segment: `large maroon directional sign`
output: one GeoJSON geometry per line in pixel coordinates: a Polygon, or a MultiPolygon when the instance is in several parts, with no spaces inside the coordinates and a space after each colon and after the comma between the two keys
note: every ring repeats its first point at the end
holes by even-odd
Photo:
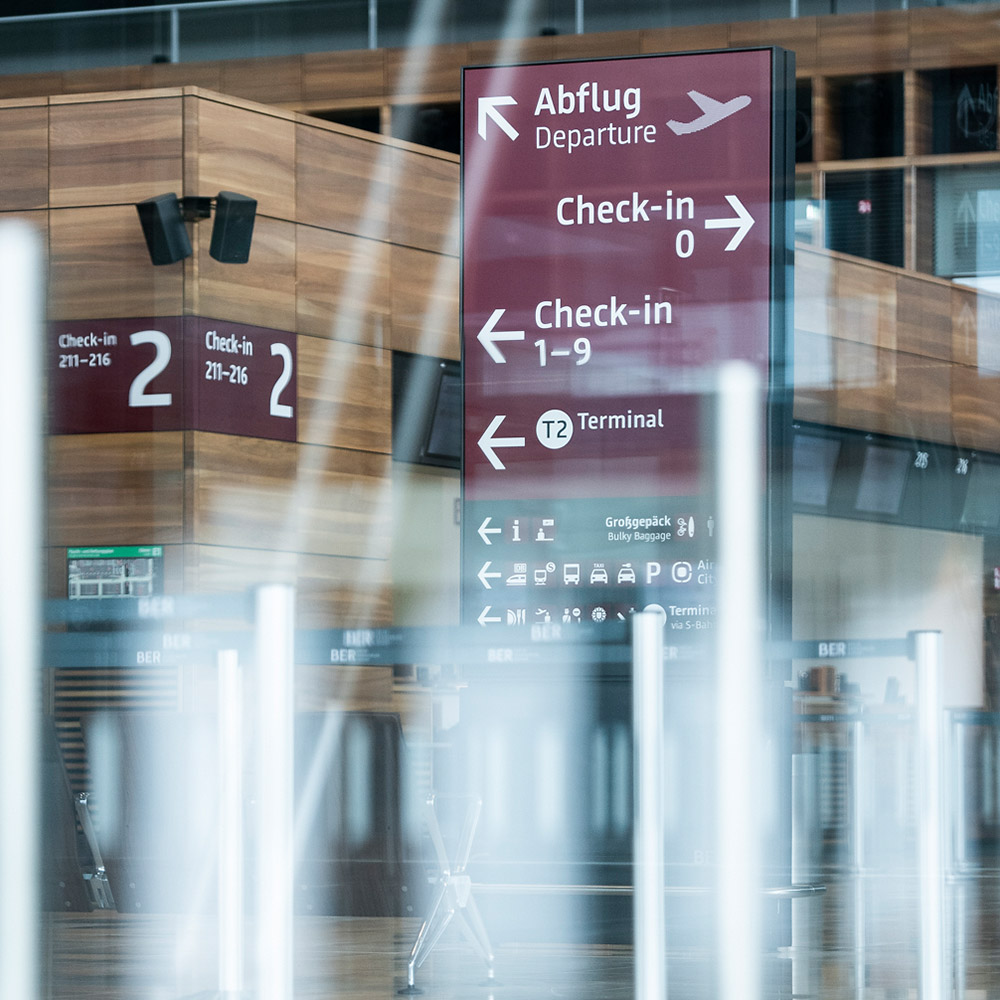
{"type": "Polygon", "coordinates": [[[620,619],[658,586],[655,601],[677,609],[710,608],[698,620],[711,618],[712,511],[703,494],[704,424],[700,399],[720,361],[742,358],[758,367],[765,381],[784,321],[775,278],[786,265],[783,214],[776,211],[775,184],[788,180],[786,101],[791,55],[765,49],[465,69],[463,83],[462,321],[465,382],[464,501],[464,616],[481,624],[620,619]],[[668,603],[678,587],[687,596],[683,603],[668,603]]]}

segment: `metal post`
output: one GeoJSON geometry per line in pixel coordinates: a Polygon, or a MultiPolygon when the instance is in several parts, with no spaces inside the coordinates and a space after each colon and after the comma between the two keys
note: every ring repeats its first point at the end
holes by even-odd
{"type": "Polygon", "coordinates": [[[719,526],[717,640],[717,752],[718,952],[720,1000],[758,1000],[761,987],[761,818],[758,805],[765,780],[762,758],[762,700],[763,664],[761,647],[763,620],[761,592],[761,421],[762,411],[757,372],[746,363],[732,362],[722,368],[719,385],[717,504],[719,526]]]}
{"type": "Polygon", "coordinates": [[[218,652],[218,756],[219,760],[218,875],[219,989],[223,995],[240,995],[243,989],[244,940],[244,892],[243,781],[243,753],[242,684],[237,650],[229,649],[218,652]]]}
{"type": "Polygon", "coordinates": [[[256,924],[257,1000],[290,1000],[293,994],[293,888],[294,866],[293,805],[294,620],[295,591],[290,585],[268,585],[258,588],[256,596],[256,700],[257,706],[256,871],[257,875],[256,924]]]}
{"type": "Polygon", "coordinates": [[[39,237],[27,224],[19,221],[0,224],[0,300],[3,304],[0,333],[4,355],[4,388],[0,395],[0,423],[4,437],[4,473],[0,480],[0,564],[9,569],[0,599],[0,786],[8,806],[0,826],[0,857],[5,859],[4,889],[0,897],[0,996],[28,1000],[37,996],[39,904],[38,895],[38,730],[42,549],[40,512],[42,508],[41,439],[42,252],[39,237]]]}
{"type": "Polygon", "coordinates": [[[940,631],[922,631],[911,634],[916,665],[917,711],[918,857],[919,861],[921,946],[920,965],[920,1000],[942,1000],[945,995],[944,927],[942,918],[944,902],[944,871],[945,867],[942,771],[943,761],[943,718],[940,689],[940,631]]]}
{"type": "Polygon", "coordinates": [[[865,821],[864,788],[866,782],[864,763],[864,735],[862,719],[858,718],[852,722],[852,843],[853,869],[856,874],[862,873],[866,865],[865,848],[865,821]]]}
{"type": "Polygon", "coordinates": [[[169,62],[177,64],[180,60],[180,15],[179,8],[175,6],[170,9],[169,14],[170,18],[169,22],[170,26],[170,41],[169,62]]]}
{"type": "Polygon", "coordinates": [[[583,34],[584,30],[585,0],[575,0],[575,34],[583,34]]]}
{"type": "Polygon", "coordinates": [[[666,996],[663,771],[664,736],[663,625],[659,616],[651,612],[639,612],[632,619],[632,636],[635,815],[634,830],[634,931],[636,1000],[665,1000],[666,996]]]}
{"type": "Polygon", "coordinates": [[[376,49],[378,46],[378,0],[368,0],[368,45],[369,49],[376,49]]]}

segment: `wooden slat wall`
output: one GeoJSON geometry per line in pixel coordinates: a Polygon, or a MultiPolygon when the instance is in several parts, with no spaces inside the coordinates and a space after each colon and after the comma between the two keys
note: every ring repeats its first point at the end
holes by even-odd
{"type": "Polygon", "coordinates": [[[1000,450],[1000,371],[991,371],[989,355],[979,356],[979,336],[990,346],[1000,333],[1000,297],[965,289],[947,281],[839,255],[799,247],[796,256],[795,353],[795,416],[806,420],[993,451],[1000,450]]]}
{"type": "Polygon", "coordinates": [[[10,214],[34,216],[49,231],[51,319],[199,315],[298,332],[299,442],[287,443],[196,432],[58,436],[49,439],[48,580],[52,597],[66,594],[65,548],[78,545],[164,544],[168,589],[196,592],[231,591],[276,578],[297,584],[300,624],[312,626],[388,624],[393,616],[388,556],[391,534],[391,348],[401,346],[457,358],[457,158],[190,88],[8,101],[0,104],[0,140],[21,176],[0,175],[0,205],[10,214]],[[133,203],[159,193],[214,195],[225,188],[257,197],[258,212],[249,264],[225,266],[209,257],[210,223],[196,228],[191,259],[173,266],[150,265],[133,203]]]}

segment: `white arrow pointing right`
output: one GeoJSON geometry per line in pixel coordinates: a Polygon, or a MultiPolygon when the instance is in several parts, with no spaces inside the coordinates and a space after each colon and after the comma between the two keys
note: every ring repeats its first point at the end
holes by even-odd
{"type": "Polygon", "coordinates": [[[496,345],[496,341],[523,341],[525,337],[525,331],[499,331],[494,328],[504,314],[506,309],[498,308],[492,314],[478,334],[477,338],[495,363],[502,364],[507,363],[504,355],[496,345]]]}
{"type": "Polygon", "coordinates": [[[508,136],[512,141],[517,139],[519,133],[503,116],[498,109],[502,106],[517,105],[516,100],[511,96],[495,96],[491,97],[480,97],[478,101],[478,132],[481,138],[486,139],[487,120],[492,119],[508,136]]]}
{"type": "Polygon", "coordinates": [[[505,419],[507,415],[496,415],[478,441],[478,445],[495,470],[503,470],[507,468],[495,453],[495,448],[518,447],[525,447],[525,437],[508,437],[502,438],[494,437],[494,433],[505,419]]]}
{"type": "Polygon", "coordinates": [[[724,249],[731,252],[737,248],[755,223],[754,219],[739,199],[734,195],[725,195],[726,200],[737,214],[737,216],[723,219],[706,219],[704,225],[706,229],[733,228],[737,229],[724,249]]]}

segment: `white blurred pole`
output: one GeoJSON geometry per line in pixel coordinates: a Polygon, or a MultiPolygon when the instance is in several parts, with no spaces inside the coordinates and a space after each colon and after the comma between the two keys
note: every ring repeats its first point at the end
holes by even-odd
{"type": "Polygon", "coordinates": [[[666,1000],[665,878],[663,785],[664,726],[663,625],[659,616],[648,611],[633,615],[633,699],[635,812],[633,877],[634,887],[634,953],[636,1000],[666,1000]]]}
{"type": "Polygon", "coordinates": [[[920,925],[921,929],[920,1000],[942,1000],[946,996],[943,923],[945,854],[942,775],[943,767],[943,719],[940,688],[940,657],[941,635],[935,631],[914,632],[917,692],[918,816],[918,848],[920,883],[920,925]]]}
{"type": "Polygon", "coordinates": [[[761,990],[761,826],[759,802],[767,785],[762,770],[762,602],[761,511],[763,463],[760,427],[762,412],[756,371],[746,363],[735,362],[725,365],[720,373],[717,460],[718,560],[717,625],[717,820],[718,887],[717,914],[720,1000],[757,1000],[761,990]]]}
{"type": "Polygon", "coordinates": [[[0,349],[3,355],[4,384],[0,397],[0,421],[4,442],[3,474],[0,478],[0,560],[7,582],[0,594],[0,782],[6,806],[0,828],[0,854],[5,866],[3,890],[0,894],[0,997],[30,1000],[37,996],[39,908],[38,891],[38,736],[42,545],[40,512],[43,508],[41,471],[42,407],[41,376],[43,258],[40,241],[35,231],[21,221],[0,224],[0,349]]]}
{"type": "Polygon", "coordinates": [[[243,988],[244,936],[244,872],[243,801],[243,695],[238,652],[230,649],[218,652],[218,741],[219,771],[218,874],[219,988],[223,994],[240,994],[243,988]]]}
{"type": "Polygon", "coordinates": [[[282,585],[260,586],[256,596],[256,745],[257,749],[256,934],[257,988],[255,995],[259,1000],[291,1000],[293,993],[293,887],[294,865],[293,808],[294,633],[294,588],[282,585]]]}

